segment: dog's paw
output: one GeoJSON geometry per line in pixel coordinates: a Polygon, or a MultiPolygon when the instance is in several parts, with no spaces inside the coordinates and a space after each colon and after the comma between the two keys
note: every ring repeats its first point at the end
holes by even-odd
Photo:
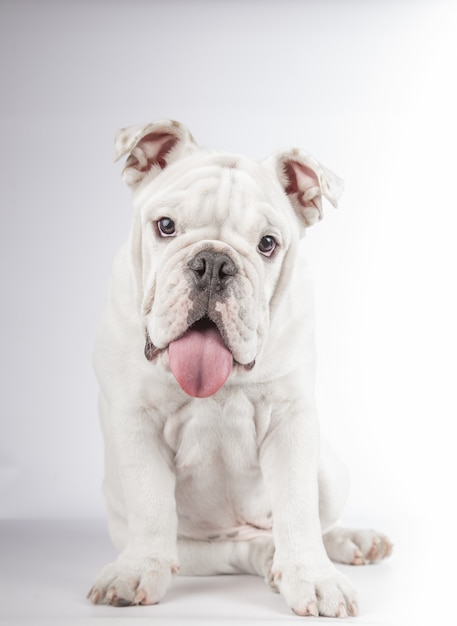
{"type": "Polygon", "coordinates": [[[321,616],[342,618],[357,615],[358,608],[355,592],[346,577],[330,566],[325,573],[321,573],[317,576],[305,568],[299,565],[280,568],[273,567],[273,578],[280,592],[293,612],[300,616],[321,616]]]}
{"type": "Polygon", "coordinates": [[[108,604],[118,607],[123,607],[133,605],[149,605],[156,604],[162,599],[171,583],[172,574],[178,572],[178,566],[170,562],[152,558],[130,558],[126,555],[120,555],[117,560],[104,567],[87,596],[93,604],[108,604]]]}
{"type": "Polygon", "coordinates": [[[351,529],[336,527],[325,533],[323,537],[324,543],[328,556],[332,561],[355,565],[361,565],[379,561],[389,556],[392,552],[392,545],[387,537],[381,533],[370,529],[351,529]]]}

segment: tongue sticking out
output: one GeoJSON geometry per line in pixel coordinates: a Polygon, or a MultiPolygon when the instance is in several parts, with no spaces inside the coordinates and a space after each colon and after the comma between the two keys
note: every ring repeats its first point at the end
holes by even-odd
{"type": "Polygon", "coordinates": [[[225,345],[219,332],[214,325],[203,329],[189,329],[184,336],[169,345],[169,362],[172,373],[183,390],[192,397],[205,398],[214,394],[220,389],[227,379],[232,369],[233,357],[225,345]]]}

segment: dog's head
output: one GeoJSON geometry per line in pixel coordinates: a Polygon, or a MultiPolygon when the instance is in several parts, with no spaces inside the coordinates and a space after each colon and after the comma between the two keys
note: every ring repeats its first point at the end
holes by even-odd
{"type": "Polygon", "coordinates": [[[123,171],[124,178],[134,191],[135,215],[131,238],[131,247],[139,312],[143,321],[146,341],[145,357],[153,361],[162,354],[181,387],[192,397],[206,397],[215,394],[228,378],[233,368],[252,370],[265,344],[276,304],[285,290],[297,244],[304,229],[322,218],[322,195],[335,206],[343,187],[341,180],[307,154],[297,149],[282,150],[265,161],[254,161],[242,156],[212,151],[198,147],[187,129],[179,123],[169,120],[141,126],[123,129],[116,136],[116,159],[128,155],[123,171]]]}

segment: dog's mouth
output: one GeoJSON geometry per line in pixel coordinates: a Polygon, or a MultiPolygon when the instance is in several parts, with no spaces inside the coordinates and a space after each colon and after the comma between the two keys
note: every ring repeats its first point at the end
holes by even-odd
{"type": "Polygon", "coordinates": [[[183,335],[174,340],[165,349],[158,349],[152,342],[146,330],[145,357],[152,362],[163,351],[168,349],[169,363],[170,368],[176,380],[180,386],[188,395],[198,398],[205,398],[215,394],[225,383],[229,376],[234,365],[238,365],[248,371],[254,367],[255,361],[242,365],[235,360],[230,350],[227,346],[218,327],[207,315],[192,324],[183,335]]]}
{"type": "Polygon", "coordinates": [[[206,398],[217,392],[224,384],[232,371],[233,361],[232,354],[225,344],[218,327],[207,316],[195,323],[179,338],[171,342],[168,348],[170,369],[181,388],[190,396],[200,398],[206,398]]]}

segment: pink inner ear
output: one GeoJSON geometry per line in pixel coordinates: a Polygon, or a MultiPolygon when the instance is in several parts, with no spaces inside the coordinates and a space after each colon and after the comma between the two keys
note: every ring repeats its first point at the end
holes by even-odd
{"type": "Polygon", "coordinates": [[[177,137],[168,133],[151,133],[140,140],[136,148],[142,150],[146,159],[146,163],[140,167],[136,167],[140,171],[148,171],[154,164],[158,164],[163,170],[167,165],[165,157],[171,150],[178,141],[177,137]]]}
{"type": "Polygon", "coordinates": [[[311,168],[292,160],[285,162],[284,167],[285,173],[289,181],[289,184],[285,190],[288,194],[300,192],[302,194],[307,192],[310,188],[320,187],[319,180],[316,174],[311,168]]]}

